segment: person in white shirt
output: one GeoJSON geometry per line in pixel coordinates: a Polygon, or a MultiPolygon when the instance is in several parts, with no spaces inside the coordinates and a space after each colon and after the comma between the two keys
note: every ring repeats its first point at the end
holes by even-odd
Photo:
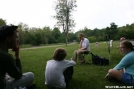
{"type": "Polygon", "coordinates": [[[47,62],[45,72],[45,83],[49,89],[64,89],[68,88],[71,78],[72,80],[73,70],[73,66],[76,64],[75,61],[71,60],[65,60],[66,55],[67,57],[67,51],[66,53],[65,49],[61,48],[57,48],[54,53],[53,55],[53,59],[48,61],[47,62]]]}
{"type": "Polygon", "coordinates": [[[113,47],[113,40],[110,40],[110,47],[113,47]]]}
{"type": "Polygon", "coordinates": [[[83,54],[85,54],[85,52],[88,52],[89,54],[90,50],[90,44],[88,39],[84,37],[85,36],[81,33],[77,35],[79,36],[78,37],[80,41],[79,49],[74,51],[73,56],[71,59],[75,61],[77,61],[77,57],[80,62],[80,64],[81,64],[85,63],[85,59],[83,58],[83,54]]]}

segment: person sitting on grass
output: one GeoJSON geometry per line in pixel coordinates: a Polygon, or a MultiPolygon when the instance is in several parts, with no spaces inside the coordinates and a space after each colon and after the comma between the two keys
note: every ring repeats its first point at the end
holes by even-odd
{"type": "Polygon", "coordinates": [[[121,60],[114,68],[109,70],[107,75],[106,76],[105,75],[106,79],[110,80],[111,79],[116,79],[128,85],[134,85],[134,49],[132,43],[129,41],[125,40],[123,41],[122,41],[120,45],[120,49],[121,53],[125,55],[121,60]]]}
{"type": "Polygon", "coordinates": [[[75,50],[71,59],[75,61],[77,61],[77,57],[80,62],[80,64],[85,64],[86,61],[85,60],[83,56],[83,54],[91,52],[90,51],[90,44],[88,39],[84,37],[84,34],[80,33],[79,35],[78,33],[79,42],[80,40],[79,49],[75,50]]]}
{"type": "Polygon", "coordinates": [[[34,74],[32,72],[28,72],[23,74],[22,71],[21,61],[19,55],[19,47],[18,26],[12,26],[14,25],[8,26],[9,25],[4,25],[0,27],[0,89],[18,89],[20,87],[27,87],[27,89],[33,89],[32,86],[33,88],[32,84],[34,79],[34,74]],[[8,53],[8,49],[12,49],[12,50],[14,53],[15,58],[10,54],[8,53]]]}
{"type": "Polygon", "coordinates": [[[72,60],[65,60],[65,58],[67,55],[66,51],[64,51],[66,50],[62,48],[58,48],[54,51],[53,58],[54,59],[47,61],[45,72],[45,83],[49,89],[64,89],[68,88],[71,78],[72,80],[73,71],[73,67],[76,63],[72,60]]]}

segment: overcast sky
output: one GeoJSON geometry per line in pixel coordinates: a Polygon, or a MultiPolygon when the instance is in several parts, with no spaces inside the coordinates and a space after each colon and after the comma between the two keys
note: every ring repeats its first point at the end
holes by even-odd
{"type": "MultiPolygon", "coordinates": [[[[87,27],[90,29],[98,28],[100,29],[104,28],[108,26],[109,27],[111,22],[113,22],[119,26],[117,27],[123,26],[127,24],[132,24],[134,21],[134,0],[77,0],[77,6],[76,10],[78,11],[75,11],[73,17],[75,21],[76,25],[75,29],[74,27],[75,32],[85,27],[87,27]]],[[[49,26],[52,30],[56,22],[56,20],[50,16],[56,15],[55,14],[54,5],[54,1],[57,1],[55,0],[0,0],[0,18],[1,18],[7,21],[8,24],[13,24],[17,25],[21,22],[28,25],[30,27],[37,27],[43,28],[41,27],[49,26]]]]}

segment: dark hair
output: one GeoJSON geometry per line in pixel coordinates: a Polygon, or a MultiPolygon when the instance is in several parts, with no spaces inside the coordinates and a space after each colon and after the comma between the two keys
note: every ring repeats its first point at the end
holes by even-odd
{"type": "Polygon", "coordinates": [[[53,55],[53,59],[59,61],[63,60],[67,55],[66,51],[64,50],[66,49],[61,48],[57,48],[54,53],[53,55]]]}
{"type": "Polygon", "coordinates": [[[131,51],[134,51],[134,47],[132,43],[130,41],[126,40],[122,41],[121,44],[123,44],[126,48],[130,48],[131,51]]]}
{"type": "Polygon", "coordinates": [[[0,27],[0,41],[4,41],[6,38],[14,35],[14,31],[18,28],[18,26],[10,25],[12,26],[4,25],[0,27]]]}

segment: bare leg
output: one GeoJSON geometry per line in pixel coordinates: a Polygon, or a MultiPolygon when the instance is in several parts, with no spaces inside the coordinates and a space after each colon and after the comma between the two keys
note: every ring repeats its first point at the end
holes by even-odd
{"type": "Polygon", "coordinates": [[[124,72],[124,70],[122,69],[120,70],[110,69],[108,72],[110,76],[111,76],[117,79],[117,80],[121,80],[122,79],[122,75],[124,72]]]}

